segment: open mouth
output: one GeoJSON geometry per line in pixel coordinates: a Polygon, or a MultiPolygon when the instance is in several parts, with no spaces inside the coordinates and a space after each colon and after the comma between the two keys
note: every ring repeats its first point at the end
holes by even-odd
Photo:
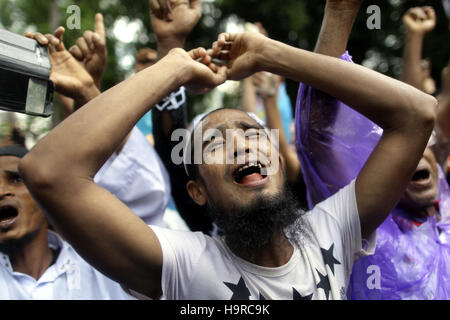
{"type": "Polygon", "coordinates": [[[430,171],[426,169],[421,169],[423,170],[417,170],[414,174],[412,178],[412,181],[415,182],[422,182],[427,181],[430,177],[430,171]]]}
{"type": "Polygon", "coordinates": [[[238,184],[243,185],[248,185],[257,184],[262,181],[267,177],[262,171],[265,166],[260,163],[249,163],[251,164],[246,164],[239,167],[233,172],[234,181],[238,184]]]}
{"type": "Polygon", "coordinates": [[[7,205],[8,206],[4,206],[0,207],[0,224],[2,224],[10,222],[16,218],[17,218],[18,214],[18,210],[15,207],[7,205]]]}

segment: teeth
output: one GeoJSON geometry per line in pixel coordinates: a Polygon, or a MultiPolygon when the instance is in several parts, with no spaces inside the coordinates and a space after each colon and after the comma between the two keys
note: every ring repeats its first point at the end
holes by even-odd
{"type": "Polygon", "coordinates": [[[257,163],[252,163],[254,164],[249,164],[242,167],[238,169],[238,173],[239,173],[248,168],[253,167],[257,167],[261,169],[262,169],[262,168],[261,164],[257,163]]]}

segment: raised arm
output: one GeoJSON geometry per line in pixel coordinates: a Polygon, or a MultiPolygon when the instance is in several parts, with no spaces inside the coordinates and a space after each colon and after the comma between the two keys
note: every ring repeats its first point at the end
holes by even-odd
{"type": "MultiPolygon", "coordinates": [[[[70,48],[69,51],[75,58],[80,63],[93,79],[95,85],[100,92],[101,88],[101,80],[106,69],[107,55],[105,30],[102,13],[97,13],[95,17],[95,26],[94,31],[86,30],[83,35],[83,36],[77,39],[77,43],[70,48]]],[[[84,105],[88,101],[78,101],[66,96],[59,94],[60,100],[64,108],[66,117],[84,105]]]]}
{"type": "Polygon", "coordinates": [[[269,75],[264,72],[262,73],[258,73],[249,78],[253,81],[255,88],[271,88],[270,92],[267,91],[263,93],[261,91],[260,95],[263,101],[264,107],[266,114],[267,124],[270,129],[279,130],[279,149],[285,160],[286,166],[286,172],[288,180],[291,184],[295,185],[300,177],[301,170],[299,161],[295,151],[289,144],[286,137],[288,133],[284,132],[283,125],[278,106],[278,89],[282,82],[282,78],[276,75],[269,75]],[[270,81],[271,78],[274,81],[270,81]]]}
{"type": "MultiPolygon", "coordinates": [[[[162,60],[98,96],[65,120],[36,145],[30,153],[22,159],[19,170],[27,186],[58,229],[83,257],[95,267],[113,279],[138,292],[154,298],[160,297],[161,289],[162,252],[158,240],[151,229],[116,198],[93,182],[93,176],[113,152],[139,119],[152,106],[165,96],[182,85],[197,88],[211,88],[224,82],[226,77],[224,67],[215,73],[209,68],[196,60],[200,60],[209,66],[210,60],[204,49],[197,49],[187,53],[181,49],[174,49],[162,60]]],[[[57,43],[54,48],[59,51],[64,49],[57,43]]]]}
{"type": "Polygon", "coordinates": [[[69,50],[76,59],[81,62],[87,71],[93,78],[95,84],[100,91],[101,89],[101,82],[107,63],[107,53],[105,27],[102,14],[98,12],[95,16],[95,20],[94,31],[88,30],[84,31],[83,37],[78,38],[76,45],[72,46],[69,50]]]}
{"type": "Polygon", "coordinates": [[[416,7],[408,10],[403,17],[403,23],[407,30],[403,56],[403,68],[401,76],[401,80],[411,85],[420,90],[423,90],[424,74],[422,67],[422,47],[425,34],[433,30],[436,23],[436,16],[432,7],[416,7]]]}
{"type": "Polygon", "coordinates": [[[362,2],[362,0],[328,0],[326,4],[321,28],[314,52],[338,58],[344,53],[347,48],[348,41],[353,25],[362,2]]]}
{"type": "Polygon", "coordinates": [[[186,38],[192,30],[197,24],[202,14],[201,6],[202,0],[150,0],[150,16],[153,29],[157,37],[158,55],[161,58],[165,56],[172,48],[184,48],[186,38]]]}
{"type": "Polygon", "coordinates": [[[37,33],[33,34],[28,32],[25,35],[36,40],[41,44],[49,46],[49,55],[52,69],[50,77],[54,84],[57,92],[67,98],[77,103],[75,104],[83,105],[100,94],[99,90],[96,86],[92,77],[86,70],[65,48],[63,41],[63,36],[65,31],[63,27],[59,27],[53,34],[42,35],[41,33],[37,33]]]}
{"type": "Polygon", "coordinates": [[[437,124],[439,127],[441,132],[445,135],[446,139],[450,139],[450,63],[443,69],[442,74],[442,79],[441,84],[442,90],[438,97],[438,111],[437,124]]]}
{"type": "MultiPolygon", "coordinates": [[[[155,148],[163,161],[170,175],[171,188],[171,192],[178,211],[184,220],[192,231],[201,231],[208,234],[213,228],[211,219],[206,212],[206,208],[198,206],[191,198],[187,192],[186,185],[189,180],[182,164],[175,164],[172,160],[172,151],[178,142],[171,139],[173,132],[178,129],[185,129],[187,126],[187,115],[188,101],[176,109],[160,111],[156,108],[152,110],[153,133],[155,141],[155,148]]],[[[159,0],[155,1],[150,1],[151,15],[151,22],[158,39],[158,46],[159,58],[161,58],[171,49],[177,47],[183,48],[188,35],[198,22],[202,14],[201,7],[201,1],[186,1],[174,7],[172,6],[170,13],[170,20],[165,16],[169,12],[165,12],[161,9],[163,5],[171,2],[168,0],[159,0]]]]}
{"type": "Polygon", "coordinates": [[[228,77],[237,80],[244,78],[255,72],[265,70],[306,84],[323,91],[350,106],[376,123],[384,129],[383,136],[356,180],[356,194],[363,238],[369,236],[384,220],[400,198],[422,155],[434,125],[436,99],[408,85],[363,67],[334,58],[298,49],[256,34],[225,34],[220,35],[214,46],[214,56],[228,61],[228,77]]]}

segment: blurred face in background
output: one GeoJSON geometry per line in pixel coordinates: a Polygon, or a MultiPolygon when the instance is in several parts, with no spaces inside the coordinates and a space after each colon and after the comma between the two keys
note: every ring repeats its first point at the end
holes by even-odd
{"type": "Polygon", "coordinates": [[[137,73],[151,66],[157,62],[157,53],[156,51],[149,48],[145,48],[140,50],[139,50],[136,56],[135,69],[136,73],[137,73]]]}

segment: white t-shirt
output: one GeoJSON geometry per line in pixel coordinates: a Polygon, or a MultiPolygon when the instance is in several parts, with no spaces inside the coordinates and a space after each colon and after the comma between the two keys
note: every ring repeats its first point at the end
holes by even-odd
{"type": "Polygon", "coordinates": [[[353,180],[350,184],[328,199],[317,205],[303,216],[310,235],[304,238],[300,247],[294,246],[293,255],[285,265],[274,268],[262,267],[248,262],[234,255],[223,240],[212,238],[199,232],[194,233],[168,230],[152,226],[160,242],[163,253],[162,286],[163,294],[161,299],[180,300],[212,299],[223,300],[235,299],[242,300],[281,299],[285,300],[300,299],[346,299],[346,290],[353,264],[359,256],[373,254],[376,240],[375,234],[363,245],[355,194],[355,184],[353,180]]]}

